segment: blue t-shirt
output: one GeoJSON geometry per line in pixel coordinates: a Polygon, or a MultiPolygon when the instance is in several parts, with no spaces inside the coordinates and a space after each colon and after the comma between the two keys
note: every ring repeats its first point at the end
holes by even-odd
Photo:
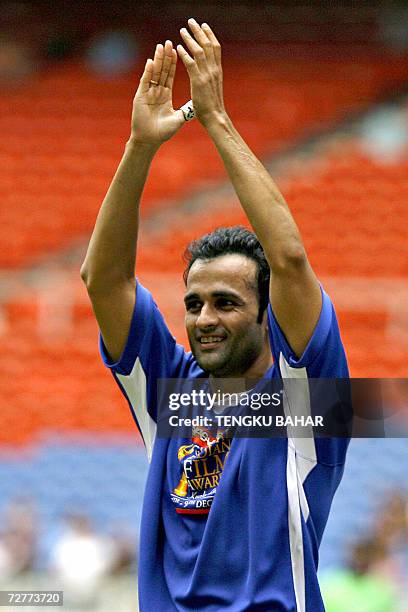
{"type": "MultiPolygon", "coordinates": [[[[139,602],[141,611],[204,611],[208,612],[279,611],[318,612],[325,611],[317,579],[318,550],[334,494],[342,477],[348,440],[344,438],[281,438],[261,439],[216,437],[197,431],[191,439],[161,438],[156,436],[157,420],[157,379],[206,377],[190,352],[186,353],[171,335],[150,293],[138,283],[136,305],[125,350],[117,363],[112,363],[101,339],[101,351],[105,363],[111,370],[128,402],[147,449],[150,465],[144,498],[141,528],[139,578],[139,602]]],[[[310,408],[306,379],[322,377],[348,377],[347,363],[332,302],[323,290],[323,303],[319,321],[301,358],[297,359],[287,342],[269,306],[268,311],[270,341],[274,362],[263,378],[301,378],[306,381],[305,394],[295,401],[303,403],[302,414],[310,408]]]]}

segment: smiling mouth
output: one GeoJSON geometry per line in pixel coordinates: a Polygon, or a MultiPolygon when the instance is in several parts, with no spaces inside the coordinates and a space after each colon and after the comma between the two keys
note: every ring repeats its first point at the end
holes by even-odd
{"type": "Polygon", "coordinates": [[[225,339],[226,338],[214,336],[209,336],[207,337],[202,337],[198,340],[200,345],[204,350],[209,349],[215,348],[221,344],[225,339]]]}

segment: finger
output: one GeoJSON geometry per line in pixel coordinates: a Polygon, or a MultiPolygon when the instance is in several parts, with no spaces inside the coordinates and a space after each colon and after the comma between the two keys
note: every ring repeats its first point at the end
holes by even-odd
{"type": "Polygon", "coordinates": [[[153,61],[153,69],[152,78],[155,82],[159,83],[160,76],[162,68],[163,62],[164,50],[162,44],[157,44],[153,61]]]}
{"type": "Polygon", "coordinates": [[[192,18],[188,20],[188,24],[195,38],[198,43],[203,49],[206,56],[208,60],[214,60],[215,58],[213,49],[212,44],[209,38],[196,21],[196,20],[192,18]]]}
{"type": "Polygon", "coordinates": [[[198,72],[197,64],[194,60],[187,52],[181,44],[180,43],[177,47],[177,51],[179,56],[187,70],[188,74],[191,75],[198,72]]]}
{"type": "Polygon", "coordinates": [[[177,53],[175,49],[172,49],[172,56],[171,63],[167,79],[165,83],[165,87],[172,89],[173,86],[176,69],[177,59],[177,53]]]}
{"type": "Polygon", "coordinates": [[[151,59],[147,59],[144,71],[140,80],[140,84],[138,90],[141,93],[147,93],[149,89],[150,83],[151,78],[152,80],[153,68],[153,62],[151,59]]]}
{"type": "Polygon", "coordinates": [[[172,43],[170,40],[166,40],[164,48],[164,56],[162,68],[159,81],[159,85],[165,85],[169,72],[172,61],[172,43]]]}
{"type": "Polygon", "coordinates": [[[181,28],[180,32],[185,43],[188,49],[193,55],[196,62],[199,67],[204,67],[206,64],[206,57],[203,49],[197,42],[189,33],[186,28],[181,28]]]}
{"type": "Polygon", "coordinates": [[[212,44],[214,55],[218,65],[221,67],[221,46],[213,31],[207,23],[203,23],[201,27],[202,30],[206,35],[212,44]]]}

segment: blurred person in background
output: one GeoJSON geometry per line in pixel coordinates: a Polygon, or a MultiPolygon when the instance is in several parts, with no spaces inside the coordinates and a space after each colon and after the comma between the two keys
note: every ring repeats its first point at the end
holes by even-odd
{"type": "Polygon", "coordinates": [[[38,519],[36,509],[33,502],[29,498],[18,497],[11,501],[6,508],[3,515],[0,531],[0,581],[4,582],[6,580],[33,571],[35,565],[37,546],[38,519]]]}
{"type": "Polygon", "coordinates": [[[136,536],[124,526],[122,527],[117,527],[110,531],[110,535],[116,552],[114,561],[111,567],[111,571],[112,575],[128,574],[135,573],[137,569],[137,549],[138,545],[136,536]]]}
{"type": "Polygon", "coordinates": [[[3,2],[1,6],[0,25],[0,87],[4,89],[14,89],[24,84],[42,68],[42,44],[47,25],[42,24],[40,14],[30,2],[3,2]]]}
{"type": "Polygon", "coordinates": [[[373,565],[373,569],[376,574],[388,579],[393,582],[401,600],[401,610],[408,610],[408,498],[399,492],[393,492],[385,501],[381,506],[378,512],[374,523],[373,538],[382,547],[386,554],[373,565]]]}
{"type": "Polygon", "coordinates": [[[325,577],[321,579],[321,583],[323,598],[327,612],[349,612],[353,610],[360,612],[398,612],[400,608],[395,586],[393,582],[389,577],[381,575],[374,569],[385,561],[387,553],[382,542],[375,539],[374,534],[366,539],[357,541],[352,547],[346,569],[337,569],[327,573],[325,577]]]}
{"type": "Polygon", "coordinates": [[[50,572],[55,583],[58,587],[64,590],[64,604],[72,606],[87,606],[92,607],[97,605],[100,594],[100,590],[106,578],[110,573],[117,562],[117,555],[116,548],[111,538],[106,537],[96,532],[88,516],[80,513],[71,513],[66,516],[66,528],[56,541],[50,555],[50,572]]]}
{"type": "Polygon", "coordinates": [[[138,59],[139,54],[137,41],[131,33],[124,29],[116,29],[118,30],[105,31],[97,34],[89,43],[89,47],[86,52],[85,58],[85,62],[88,67],[100,76],[107,78],[113,78],[129,72],[135,65],[138,59]]]}

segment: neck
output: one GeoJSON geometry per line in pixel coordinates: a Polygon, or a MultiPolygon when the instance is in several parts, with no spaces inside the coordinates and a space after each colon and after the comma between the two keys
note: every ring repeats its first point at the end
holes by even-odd
{"type": "Polygon", "coordinates": [[[243,373],[232,374],[232,373],[225,377],[218,377],[212,374],[209,376],[211,387],[216,388],[226,393],[237,393],[249,390],[255,386],[256,382],[262,378],[266,372],[271,366],[273,362],[272,356],[268,342],[259,356],[248,369],[243,373]]]}
{"type": "Polygon", "coordinates": [[[259,379],[263,377],[266,372],[271,366],[273,362],[272,356],[268,341],[268,344],[264,346],[263,350],[259,356],[243,375],[245,378],[254,379],[259,379]]]}

